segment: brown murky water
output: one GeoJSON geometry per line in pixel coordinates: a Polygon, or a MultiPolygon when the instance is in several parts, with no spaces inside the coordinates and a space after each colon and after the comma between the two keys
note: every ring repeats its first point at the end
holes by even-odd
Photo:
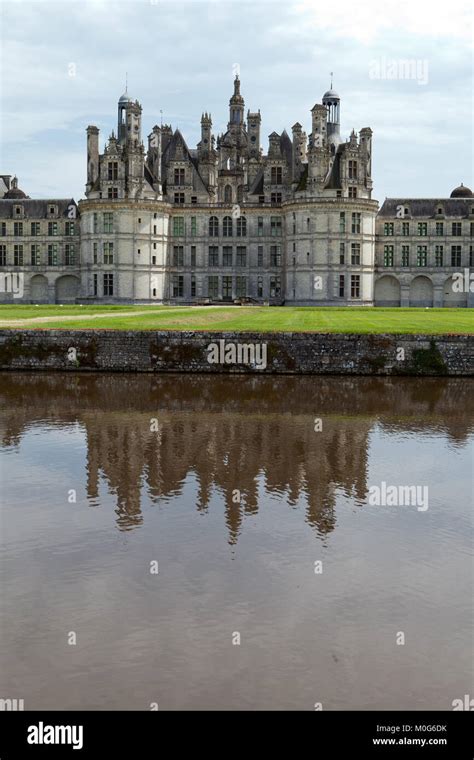
{"type": "Polygon", "coordinates": [[[472,553],[474,383],[466,379],[388,379],[358,378],[65,375],[3,374],[1,383],[2,501],[0,697],[25,699],[25,709],[148,709],[157,702],[160,709],[313,709],[316,702],[326,709],[451,709],[452,701],[473,692],[473,576],[472,553]],[[430,500],[397,506],[370,503],[371,487],[382,484],[417,486],[430,500]]]}

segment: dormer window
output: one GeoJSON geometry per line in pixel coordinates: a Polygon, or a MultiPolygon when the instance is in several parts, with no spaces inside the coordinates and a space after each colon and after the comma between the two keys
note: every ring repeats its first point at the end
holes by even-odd
{"type": "Polygon", "coordinates": [[[23,214],[23,207],[21,206],[15,206],[15,215],[18,216],[22,216],[23,214]]]}

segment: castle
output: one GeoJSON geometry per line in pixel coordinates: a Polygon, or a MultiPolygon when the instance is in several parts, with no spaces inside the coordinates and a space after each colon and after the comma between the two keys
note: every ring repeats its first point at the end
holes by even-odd
{"type": "MultiPolygon", "coordinates": [[[[331,87],[311,110],[311,130],[308,136],[298,121],[292,126],[292,134],[271,132],[266,154],[261,144],[261,112],[246,110],[239,77],[235,78],[226,133],[214,136],[211,115],[202,113],[201,138],[195,149],[190,149],[180,131],[168,125],[154,126],[145,145],[142,140],[142,107],[126,91],[118,101],[117,125],[100,153],[98,128],[87,126],[87,180],[84,200],[76,204],[73,199],[31,200],[8,175],[0,175],[0,267],[7,277],[23,276],[20,303],[204,303],[247,302],[297,305],[474,306],[474,293],[459,285],[460,275],[474,269],[474,194],[465,186],[456,187],[449,198],[415,199],[386,199],[381,208],[372,196],[372,130],[366,126],[344,140],[340,133],[340,97],[331,87]]],[[[0,292],[2,301],[14,300],[6,286],[0,292]]]]}

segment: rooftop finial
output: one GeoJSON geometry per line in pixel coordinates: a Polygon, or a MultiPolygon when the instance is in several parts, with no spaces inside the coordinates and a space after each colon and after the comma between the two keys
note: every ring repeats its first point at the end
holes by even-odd
{"type": "Polygon", "coordinates": [[[126,83],[125,92],[128,93],[128,72],[126,72],[126,83]]]}
{"type": "Polygon", "coordinates": [[[330,88],[332,91],[333,85],[333,72],[330,72],[331,80],[330,88]]]}

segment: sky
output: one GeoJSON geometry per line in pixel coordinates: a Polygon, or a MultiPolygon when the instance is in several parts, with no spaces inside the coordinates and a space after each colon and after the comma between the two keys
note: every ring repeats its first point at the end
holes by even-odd
{"type": "Polygon", "coordinates": [[[145,141],[153,126],[162,120],[181,130],[190,149],[199,141],[201,112],[211,112],[215,136],[226,129],[235,72],[239,72],[245,109],[262,112],[262,145],[267,153],[269,133],[287,130],[298,120],[309,135],[311,128],[311,110],[330,86],[330,72],[334,72],[333,84],[341,99],[341,132],[344,138],[366,126],[373,128],[373,197],[383,203],[384,197],[445,197],[462,182],[473,189],[473,14],[470,0],[434,4],[433,0],[339,0],[335,3],[322,3],[318,0],[238,0],[67,0],[0,0],[0,174],[17,174],[20,187],[32,198],[84,197],[86,166],[86,126],[93,123],[100,128],[100,150],[116,123],[118,102],[128,74],[128,92],[143,106],[142,137],[145,141]]]}

